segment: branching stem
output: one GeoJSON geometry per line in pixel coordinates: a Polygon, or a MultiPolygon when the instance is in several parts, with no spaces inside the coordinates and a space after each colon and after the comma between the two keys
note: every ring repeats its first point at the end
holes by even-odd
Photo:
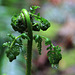
{"type": "Polygon", "coordinates": [[[15,38],[11,44],[10,48],[12,48],[13,45],[18,38],[22,36],[20,34],[19,36],[15,38]]]}

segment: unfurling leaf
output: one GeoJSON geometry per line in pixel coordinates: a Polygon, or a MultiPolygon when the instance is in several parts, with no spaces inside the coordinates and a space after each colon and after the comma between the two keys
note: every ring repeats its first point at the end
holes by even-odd
{"type": "Polygon", "coordinates": [[[41,56],[41,50],[42,46],[41,43],[42,45],[42,40],[41,36],[37,35],[35,35],[34,38],[35,42],[39,44],[37,45],[39,53],[41,56]]]}

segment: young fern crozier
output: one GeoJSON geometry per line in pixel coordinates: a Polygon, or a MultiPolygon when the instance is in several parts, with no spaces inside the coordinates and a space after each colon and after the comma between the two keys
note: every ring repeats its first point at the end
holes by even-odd
{"type": "Polygon", "coordinates": [[[30,10],[29,13],[26,9],[22,9],[21,13],[18,15],[14,15],[11,20],[11,25],[14,30],[19,32],[20,33],[22,34],[16,37],[10,34],[8,36],[12,38],[12,42],[7,42],[3,44],[3,46],[7,46],[7,49],[6,54],[9,59],[10,63],[11,62],[15,59],[16,59],[16,55],[17,57],[20,53],[22,49],[22,44],[23,46],[22,41],[22,39],[26,39],[28,40],[27,43],[27,58],[26,63],[27,61],[26,66],[26,75],[31,75],[31,68],[32,52],[32,43],[34,39],[37,44],[38,51],[41,56],[42,45],[41,42],[42,44],[42,39],[45,39],[45,43],[46,47],[47,45],[50,47],[47,47],[48,52],[47,55],[50,62],[50,64],[54,65],[59,63],[59,62],[62,58],[62,56],[60,52],[61,52],[61,48],[58,46],[56,46],[56,47],[52,44],[50,39],[40,35],[33,35],[33,32],[31,31],[38,31],[42,30],[45,31],[50,27],[50,23],[45,19],[41,17],[40,18],[40,13],[36,14],[35,13],[37,8],[41,8],[38,6],[32,6],[31,8],[30,6],[30,10]],[[35,22],[36,21],[38,22],[35,22]]]}

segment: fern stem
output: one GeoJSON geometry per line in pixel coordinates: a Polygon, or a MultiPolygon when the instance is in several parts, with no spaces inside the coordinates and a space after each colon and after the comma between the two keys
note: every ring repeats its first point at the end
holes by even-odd
{"type": "Polygon", "coordinates": [[[28,39],[27,50],[27,56],[26,69],[26,75],[31,75],[31,66],[32,54],[32,42],[33,38],[32,31],[32,27],[30,19],[29,14],[26,9],[24,9],[22,10],[25,16],[25,17],[27,24],[28,31],[28,35],[30,39],[29,41],[28,39]]]}
{"type": "Polygon", "coordinates": [[[12,48],[13,45],[18,38],[22,36],[20,35],[16,37],[11,44],[10,48],[12,48]]]}

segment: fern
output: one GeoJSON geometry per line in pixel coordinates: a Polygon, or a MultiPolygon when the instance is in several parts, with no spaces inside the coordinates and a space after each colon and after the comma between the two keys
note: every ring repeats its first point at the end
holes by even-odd
{"type": "Polygon", "coordinates": [[[22,44],[23,46],[22,41],[22,39],[26,39],[24,38],[29,39],[29,37],[24,33],[22,33],[22,34],[16,37],[14,35],[10,34],[7,35],[10,37],[11,37],[13,42],[7,42],[3,44],[3,46],[7,46],[8,47],[6,51],[6,54],[10,61],[11,63],[15,58],[16,60],[16,55],[17,57],[20,53],[20,50],[22,50],[22,44]]]}
{"type": "Polygon", "coordinates": [[[14,15],[11,20],[11,25],[14,30],[19,32],[20,34],[19,36],[15,37],[15,36],[11,34],[7,35],[12,38],[12,40],[3,44],[3,46],[6,46],[7,48],[6,54],[9,59],[10,63],[11,62],[15,59],[16,59],[17,56],[23,51],[22,48],[23,44],[22,43],[22,39],[27,39],[27,48],[26,53],[27,59],[26,63],[27,61],[26,70],[26,75],[31,75],[31,68],[32,52],[32,46],[33,38],[37,44],[38,51],[41,56],[42,44],[42,40],[44,37],[45,41],[45,45],[48,46],[47,45],[50,47],[47,47],[48,53],[47,54],[49,60],[53,67],[54,64],[54,66],[57,65],[62,58],[61,52],[61,48],[58,46],[55,47],[52,43],[50,39],[40,35],[34,35],[33,37],[33,32],[31,31],[39,31],[41,30],[46,31],[50,26],[50,25],[49,21],[39,15],[41,14],[39,13],[36,14],[36,9],[41,8],[38,6],[32,6],[31,8],[30,6],[30,10],[29,13],[26,9],[22,9],[21,13],[18,15],[14,15]]]}

